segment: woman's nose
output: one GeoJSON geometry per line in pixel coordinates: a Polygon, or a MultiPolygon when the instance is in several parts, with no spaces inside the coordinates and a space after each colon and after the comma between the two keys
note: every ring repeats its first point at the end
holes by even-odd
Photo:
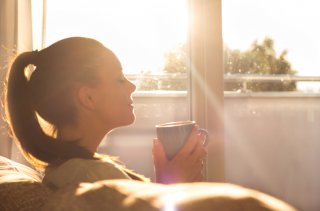
{"type": "Polygon", "coordinates": [[[130,81],[128,81],[129,83],[129,88],[131,92],[134,92],[136,89],[136,85],[130,81]]]}

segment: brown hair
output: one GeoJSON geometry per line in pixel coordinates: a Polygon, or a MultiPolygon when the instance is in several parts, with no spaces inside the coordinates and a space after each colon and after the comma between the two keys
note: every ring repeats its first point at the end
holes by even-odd
{"type": "Polygon", "coordinates": [[[108,63],[108,58],[114,59],[115,55],[100,43],[93,39],[78,37],[73,37],[59,41],[48,47],[40,51],[28,52],[20,54],[14,61],[9,72],[6,87],[6,113],[10,128],[20,148],[28,161],[35,166],[43,166],[72,158],[93,158],[93,154],[78,145],[76,140],[70,141],[62,141],[44,132],[39,122],[39,116],[55,127],[62,125],[75,120],[76,116],[73,99],[71,96],[73,90],[77,84],[90,83],[98,78],[96,67],[103,61],[104,64],[108,63]],[[31,64],[36,67],[29,79],[25,73],[26,67],[31,64]]]}

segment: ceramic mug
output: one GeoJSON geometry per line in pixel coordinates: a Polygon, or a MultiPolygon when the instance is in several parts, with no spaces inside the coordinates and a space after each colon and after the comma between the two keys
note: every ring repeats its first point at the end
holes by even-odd
{"type": "MultiPolygon", "coordinates": [[[[162,142],[165,151],[168,159],[171,160],[180,150],[184,145],[192,131],[192,128],[196,125],[195,121],[179,121],[177,122],[171,122],[163,124],[156,125],[157,138],[162,142]]],[[[207,146],[208,138],[208,134],[207,130],[201,128],[198,130],[206,135],[205,140],[203,144],[207,146]]]]}

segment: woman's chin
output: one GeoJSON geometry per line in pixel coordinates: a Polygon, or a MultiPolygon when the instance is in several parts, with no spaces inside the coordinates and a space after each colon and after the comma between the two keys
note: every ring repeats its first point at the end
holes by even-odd
{"type": "Polygon", "coordinates": [[[119,127],[126,126],[128,126],[134,123],[136,118],[135,119],[135,115],[133,113],[132,115],[124,120],[123,120],[121,125],[119,125],[119,127]]]}
{"type": "Polygon", "coordinates": [[[134,114],[134,112],[129,120],[127,125],[130,125],[134,123],[136,118],[134,114]]]}

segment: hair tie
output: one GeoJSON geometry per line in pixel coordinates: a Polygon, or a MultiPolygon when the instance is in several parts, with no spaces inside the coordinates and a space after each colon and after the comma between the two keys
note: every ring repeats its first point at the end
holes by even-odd
{"type": "Polygon", "coordinates": [[[31,52],[30,53],[30,64],[37,65],[38,51],[39,50],[35,50],[31,52]]]}

